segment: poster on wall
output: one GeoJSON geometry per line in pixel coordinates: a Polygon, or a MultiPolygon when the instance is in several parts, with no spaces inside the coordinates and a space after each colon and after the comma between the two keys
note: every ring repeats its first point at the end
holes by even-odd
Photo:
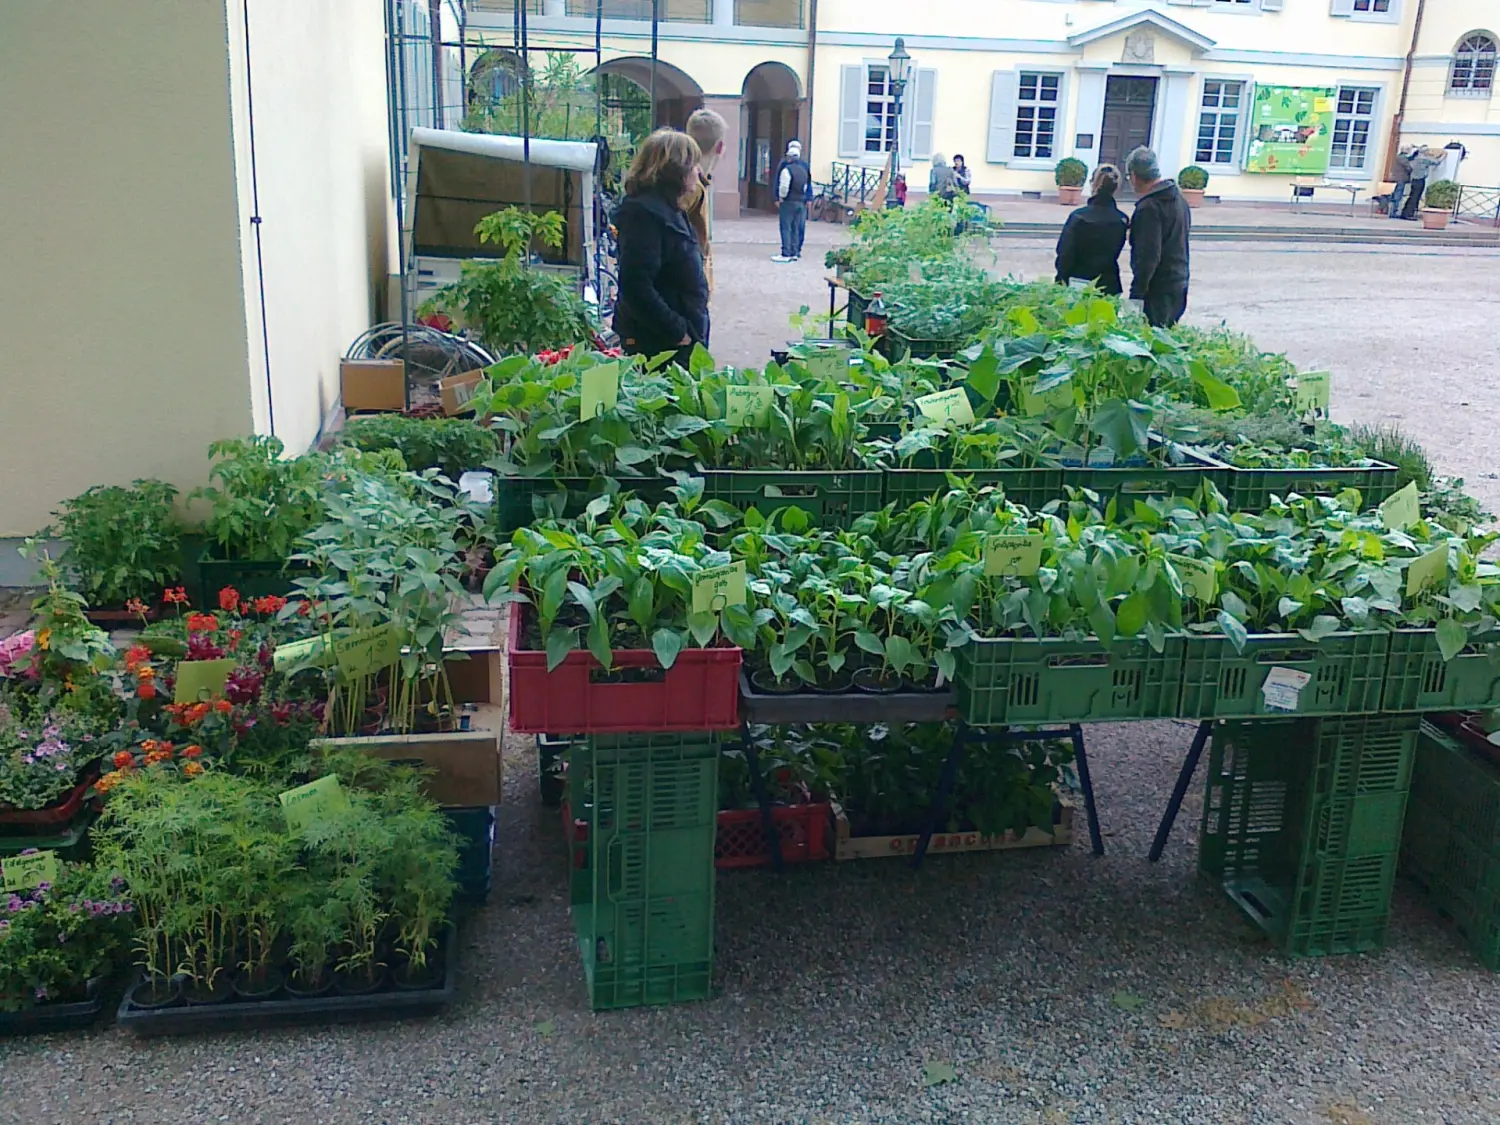
{"type": "Polygon", "coordinates": [[[755,182],[765,185],[770,185],[771,165],[771,151],[769,139],[762,138],[756,140],[755,167],[755,182]]]}
{"type": "Polygon", "coordinates": [[[1247,171],[1267,173],[1324,174],[1329,166],[1333,122],[1336,100],[1332,88],[1260,86],[1255,91],[1245,165],[1247,171]]]}

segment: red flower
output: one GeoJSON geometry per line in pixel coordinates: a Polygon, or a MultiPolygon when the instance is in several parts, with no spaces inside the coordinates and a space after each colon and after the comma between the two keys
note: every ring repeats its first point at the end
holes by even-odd
{"type": "Polygon", "coordinates": [[[144,617],[149,611],[149,607],[142,601],[138,598],[129,598],[126,603],[126,609],[130,612],[144,617]]]}
{"type": "Polygon", "coordinates": [[[183,768],[184,775],[191,778],[201,775],[204,771],[203,767],[200,762],[192,761],[185,764],[183,768]]]}
{"type": "Polygon", "coordinates": [[[125,658],[125,665],[128,672],[137,673],[142,667],[150,662],[152,653],[145,645],[135,644],[127,652],[125,658]]]}
{"type": "Polygon", "coordinates": [[[134,764],[134,759],[132,754],[127,751],[120,751],[113,756],[112,763],[116,769],[124,769],[128,768],[134,764]]]}
{"type": "Polygon", "coordinates": [[[163,595],[163,602],[170,604],[186,605],[189,599],[184,587],[177,587],[164,590],[163,595]]]}
{"type": "Polygon", "coordinates": [[[187,617],[187,628],[189,632],[215,632],[218,628],[218,620],[210,614],[192,613],[187,617]]]}
{"type": "Polygon", "coordinates": [[[201,756],[203,752],[202,747],[196,744],[191,744],[183,749],[182,753],[182,757],[189,759],[193,759],[201,756]]]}
{"type": "Polygon", "coordinates": [[[214,702],[214,709],[221,713],[227,713],[231,711],[233,705],[226,699],[221,699],[214,702]]]}
{"type": "Polygon", "coordinates": [[[238,592],[232,587],[224,587],[219,591],[218,600],[220,609],[226,612],[233,613],[237,611],[240,601],[238,592]]]}
{"type": "Polygon", "coordinates": [[[299,616],[308,616],[311,611],[310,603],[303,601],[299,603],[297,612],[299,616]]]}
{"type": "Polygon", "coordinates": [[[254,611],[258,614],[276,614],[287,604],[287,598],[279,596],[272,595],[258,598],[253,603],[254,611]]]}
{"type": "Polygon", "coordinates": [[[144,680],[138,686],[138,696],[143,700],[151,700],[155,698],[157,694],[156,688],[153,682],[149,680],[144,680]]]}

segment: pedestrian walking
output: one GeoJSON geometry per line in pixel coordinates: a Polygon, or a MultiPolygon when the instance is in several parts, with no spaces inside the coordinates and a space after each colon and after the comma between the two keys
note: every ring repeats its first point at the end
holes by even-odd
{"type": "Polygon", "coordinates": [[[1140,302],[1148,322],[1155,327],[1169,327],[1177,323],[1186,311],[1189,282],[1189,243],[1191,220],[1189,207],[1174,181],[1162,177],[1158,158],[1152,149],[1142,146],[1129,153],[1126,169],[1138,197],[1129,229],[1132,275],[1129,299],[1140,302]]]}
{"type": "Polygon", "coordinates": [[[794,139],[787,144],[786,156],[779,165],[776,176],[775,198],[778,204],[781,242],[781,253],[771,260],[781,263],[799,260],[804,243],[808,203],[812,197],[812,184],[810,166],[801,158],[801,142],[794,139]]]}
{"type": "Polygon", "coordinates": [[[958,190],[965,194],[971,194],[972,174],[966,163],[965,157],[961,154],[955,154],[951,166],[958,190]]]}
{"type": "Polygon", "coordinates": [[[714,169],[723,155],[726,124],[721,115],[707,108],[700,108],[689,116],[685,130],[699,147],[701,153],[696,184],[690,190],[685,212],[699,240],[706,278],[711,294],[713,287],[711,238],[712,214],[712,182],[714,169]]]}
{"type": "Polygon", "coordinates": [[[1087,204],[1071,212],[1059,237],[1056,253],[1056,281],[1062,285],[1094,283],[1104,293],[1119,295],[1122,291],[1119,256],[1126,242],[1129,221],[1114,200],[1121,181],[1119,169],[1110,164],[1101,164],[1095,169],[1091,181],[1091,193],[1087,204]]]}
{"type": "Polygon", "coordinates": [[[686,367],[695,343],[709,343],[709,296],[701,246],[684,210],[696,183],[702,153],[688,134],[663,128],[651,134],[640,146],[624,182],[626,197],[617,210],[619,292],[613,326],[626,353],[650,356],[674,351],[676,362],[686,367]]]}
{"type": "Polygon", "coordinates": [[[934,154],[929,179],[929,196],[937,197],[950,204],[955,200],[958,190],[956,178],[953,171],[942,154],[934,154]]]}
{"type": "Polygon", "coordinates": [[[1418,150],[1418,146],[1413,146],[1408,150],[1398,152],[1393,162],[1392,176],[1394,184],[1389,203],[1388,217],[1393,220],[1401,217],[1403,200],[1410,186],[1412,167],[1412,157],[1418,150]]]}
{"type": "Polygon", "coordinates": [[[1410,157],[1411,177],[1401,218],[1405,220],[1416,220],[1430,173],[1443,162],[1444,156],[1443,150],[1432,148],[1420,148],[1410,157]]]}

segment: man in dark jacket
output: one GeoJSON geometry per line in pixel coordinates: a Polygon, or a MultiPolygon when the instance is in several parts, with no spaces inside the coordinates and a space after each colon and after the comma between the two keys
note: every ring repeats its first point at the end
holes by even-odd
{"type": "Polygon", "coordinates": [[[1129,229],[1132,275],[1129,299],[1141,302],[1150,325],[1167,328],[1177,323],[1186,312],[1189,281],[1189,239],[1191,223],[1189,207],[1174,181],[1163,178],[1155,152],[1142,146],[1131,153],[1127,161],[1127,171],[1138,197],[1129,229]]]}
{"type": "Polygon", "coordinates": [[[779,164],[775,178],[775,197],[779,205],[781,252],[771,260],[782,263],[800,260],[805,234],[808,201],[812,198],[812,184],[810,166],[802,158],[800,141],[794,139],[787,145],[786,158],[779,164]]]}

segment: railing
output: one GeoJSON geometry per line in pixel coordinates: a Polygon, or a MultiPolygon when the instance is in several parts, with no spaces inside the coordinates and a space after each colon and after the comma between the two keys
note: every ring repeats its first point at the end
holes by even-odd
{"type": "MultiPolygon", "coordinates": [[[[659,0],[659,12],[661,20],[673,22],[708,23],[712,21],[712,0],[659,0]]],[[[652,16],[652,0],[603,0],[603,18],[610,19],[650,20],[652,16]]],[[[566,11],[569,16],[594,17],[598,9],[597,0],[567,0],[566,11]]]]}
{"type": "MultiPolygon", "coordinates": [[[[504,14],[512,14],[516,9],[516,0],[468,0],[468,10],[473,11],[494,12],[504,14]]],[[[530,15],[535,15],[539,16],[545,14],[545,0],[526,0],[525,11],[530,15]]]]}
{"type": "Polygon", "coordinates": [[[850,208],[881,202],[874,198],[883,172],[880,168],[869,168],[835,161],[832,166],[832,179],[829,186],[829,195],[850,208]]]}
{"type": "Polygon", "coordinates": [[[804,28],[804,0],[735,0],[735,24],[741,26],[799,29],[804,28]]]}
{"type": "Polygon", "coordinates": [[[1489,222],[1500,227],[1500,187],[1479,187],[1462,184],[1454,212],[1455,217],[1489,222]]]}

